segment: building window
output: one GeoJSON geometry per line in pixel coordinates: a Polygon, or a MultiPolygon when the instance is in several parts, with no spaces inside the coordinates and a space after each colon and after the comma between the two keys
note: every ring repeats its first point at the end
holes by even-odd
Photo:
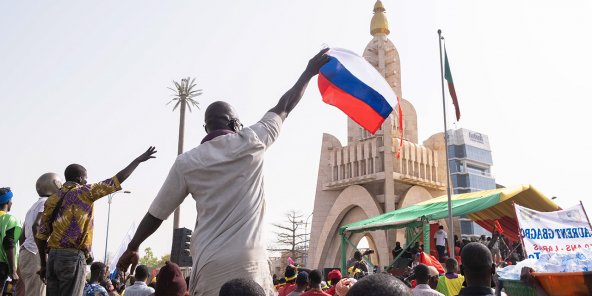
{"type": "Polygon", "coordinates": [[[379,152],[379,154],[377,166],[377,171],[379,172],[383,172],[384,170],[384,152],[379,152]]]}
{"type": "Polygon", "coordinates": [[[361,160],[360,163],[360,174],[361,176],[366,175],[366,160],[361,160]]]}
{"type": "Polygon", "coordinates": [[[339,178],[338,166],[333,166],[333,181],[337,181],[339,178]]]}

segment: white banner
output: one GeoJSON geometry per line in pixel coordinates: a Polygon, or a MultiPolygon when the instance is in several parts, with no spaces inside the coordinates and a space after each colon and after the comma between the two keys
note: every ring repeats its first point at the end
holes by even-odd
{"type": "Polygon", "coordinates": [[[114,257],[112,257],[109,267],[109,270],[110,274],[114,272],[116,268],[116,265],[118,261],[121,256],[125,251],[126,250],[129,243],[133,237],[136,231],[136,227],[135,222],[133,222],[128,231],[124,237],[121,243],[117,252],[114,257]]]}
{"type": "Polygon", "coordinates": [[[517,219],[520,229],[520,234],[524,245],[525,251],[529,258],[539,258],[540,254],[547,253],[567,253],[576,252],[581,249],[592,249],[592,229],[581,204],[568,209],[551,212],[541,212],[515,205],[517,219]]]}

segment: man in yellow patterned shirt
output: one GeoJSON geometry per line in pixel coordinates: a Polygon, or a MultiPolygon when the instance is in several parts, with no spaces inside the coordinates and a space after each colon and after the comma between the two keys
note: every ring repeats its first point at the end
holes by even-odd
{"type": "Polygon", "coordinates": [[[46,296],[63,296],[82,295],[84,286],[85,266],[88,261],[92,262],[92,247],[94,212],[93,203],[102,197],[115,192],[121,189],[120,183],[126,180],[139,164],[151,158],[156,151],[154,147],[150,148],[113,177],[95,184],[86,184],[87,174],[86,169],[80,165],[76,164],[69,165],[64,172],[66,181],[58,192],[48,198],[45,204],[40,226],[35,237],[39,251],[41,267],[39,274],[42,279],[47,285],[46,296]]]}

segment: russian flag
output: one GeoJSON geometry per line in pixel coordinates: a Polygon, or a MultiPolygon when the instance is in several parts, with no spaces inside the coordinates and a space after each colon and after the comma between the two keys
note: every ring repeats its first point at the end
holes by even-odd
{"type": "Polygon", "coordinates": [[[331,59],[321,67],[318,77],[318,86],[324,102],[339,108],[362,127],[374,134],[393,110],[393,106],[397,106],[397,97],[388,83],[378,71],[362,57],[349,50],[337,48],[332,48],[326,53],[331,59]]]}

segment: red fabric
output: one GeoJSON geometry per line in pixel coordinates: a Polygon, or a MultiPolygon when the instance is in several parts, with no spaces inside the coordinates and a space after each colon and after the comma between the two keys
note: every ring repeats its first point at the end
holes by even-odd
{"type": "Polygon", "coordinates": [[[278,291],[278,296],[285,296],[287,295],[296,289],[296,284],[292,284],[294,283],[290,284],[286,284],[283,288],[278,291]]]}
{"type": "Polygon", "coordinates": [[[459,105],[456,93],[455,88],[453,83],[449,81],[448,83],[448,87],[455,109],[455,113],[457,121],[459,121],[461,113],[460,115],[460,112],[459,105]]]}
{"type": "Polygon", "coordinates": [[[504,231],[500,223],[499,224],[499,220],[495,220],[495,226],[497,231],[498,231],[501,235],[504,231]]]}
{"type": "Polygon", "coordinates": [[[441,264],[434,256],[426,254],[425,252],[421,252],[420,255],[419,262],[429,266],[433,266],[437,269],[440,274],[444,274],[446,272],[445,271],[441,264]]]}
{"type": "Polygon", "coordinates": [[[400,140],[399,147],[395,156],[398,160],[401,156],[401,152],[403,148],[403,133],[404,129],[403,124],[403,112],[400,99],[397,95],[397,100],[399,119],[398,117],[399,123],[399,130],[398,128],[400,140]]]}
{"type": "Polygon", "coordinates": [[[476,220],[475,222],[484,228],[491,231],[495,226],[495,221],[498,221],[504,231],[504,236],[510,240],[510,243],[514,241],[520,241],[520,236],[519,238],[518,231],[519,227],[515,218],[515,214],[511,217],[505,216],[496,220],[476,220]]]}
{"type": "Polygon", "coordinates": [[[302,296],[313,296],[317,295],[324,296],[331,296],[331,295],[326,293],[322,291],[316,290],[310,290],[305,292],[299,295],[302,296]]]}
{"type": "Polygon", "coordinates": [[[370,106],[364,102],[344,91],[335,85],[320,73],[318,74],[318,86],[323,98],[323,101],[340,109],[362,127],[374,134],[385,120],[385,119],[370,106]]]}
{"type": "Polygon", "coordinates": [[[331,287],[324,292],[326,293],[333,296],[334,294],[335,296],[336,291],[336,287],[335,285],[331,287]]]}
{"type": "Polygon", "coordinates": [[[432,254],[437,255],[438,253],[433,239],[435,234],[439,229],[439,224],[437,223],[431,223],[430,226],[430,250],[423,250],[425,251],[429,251],[429,254],[432,255],[432,254]]]}

